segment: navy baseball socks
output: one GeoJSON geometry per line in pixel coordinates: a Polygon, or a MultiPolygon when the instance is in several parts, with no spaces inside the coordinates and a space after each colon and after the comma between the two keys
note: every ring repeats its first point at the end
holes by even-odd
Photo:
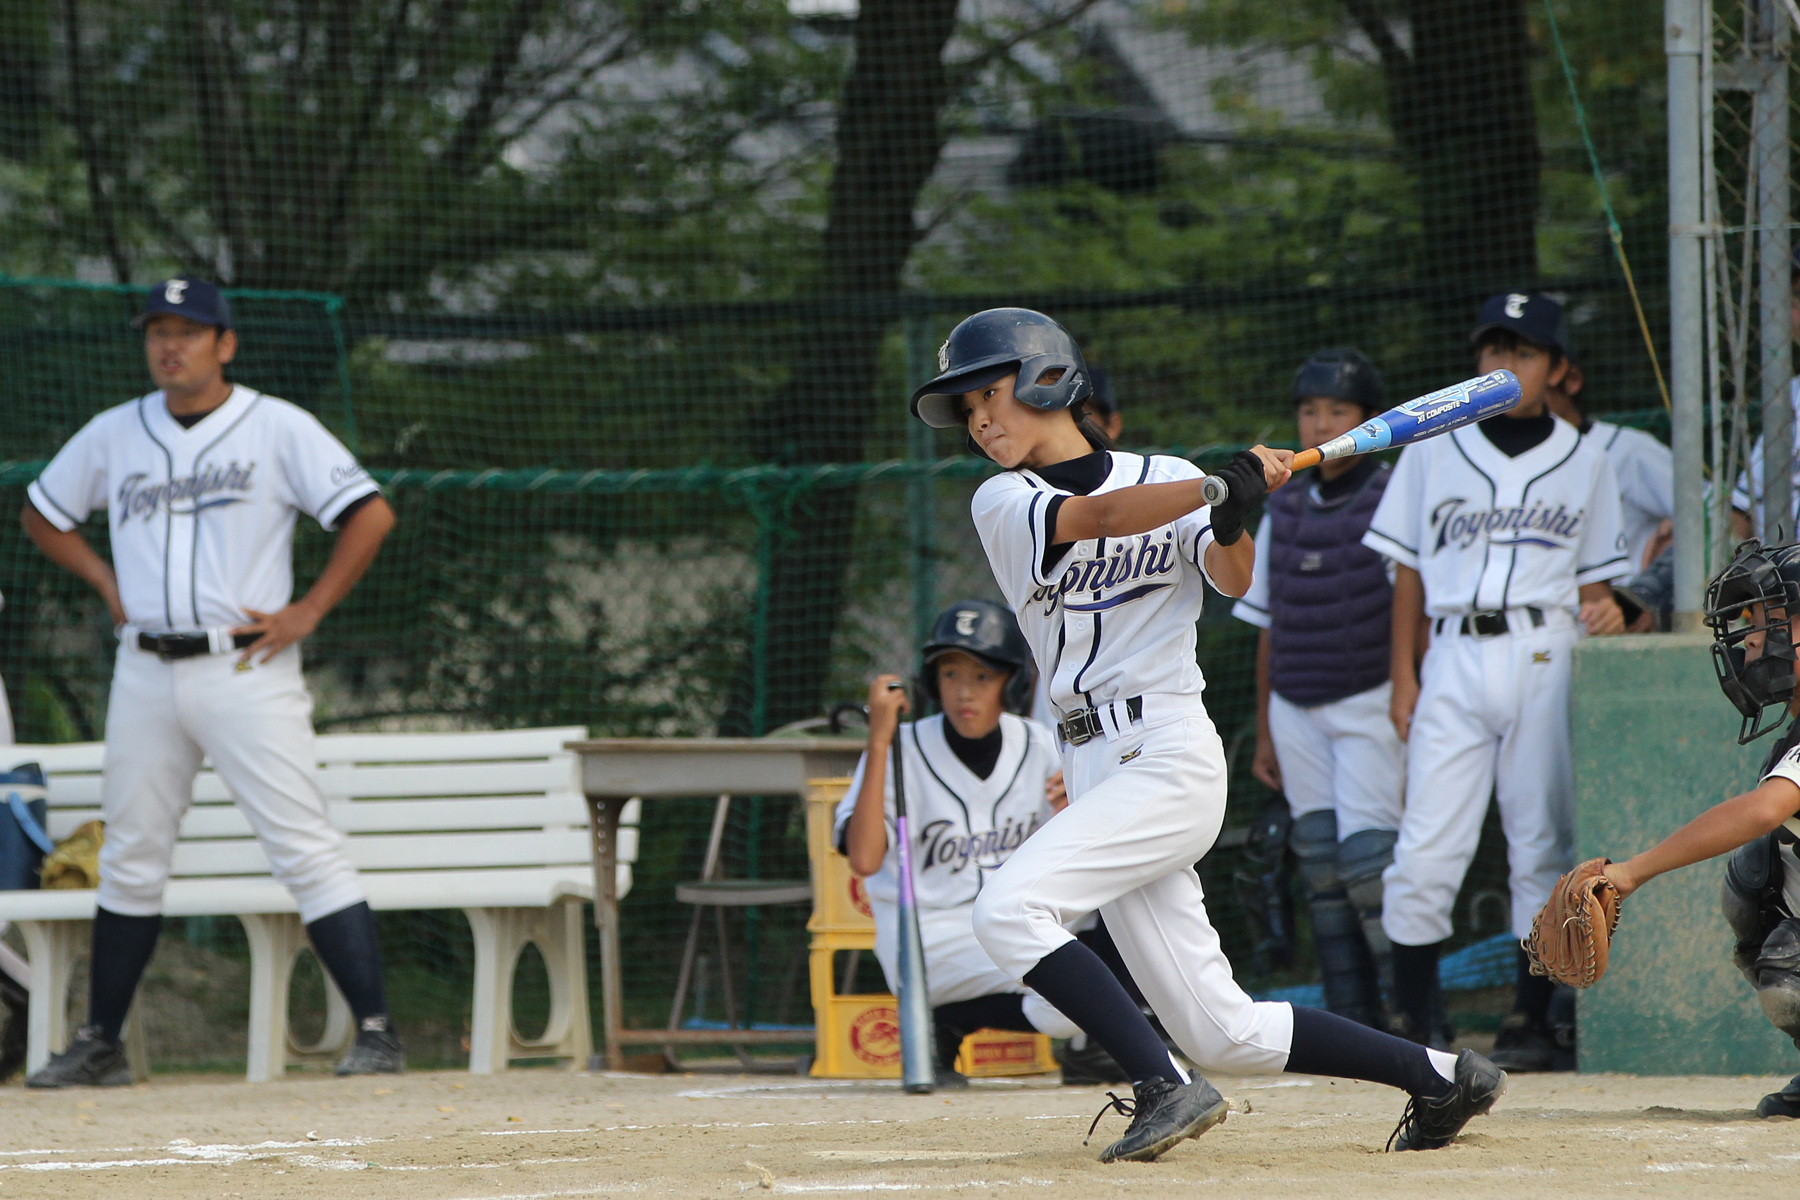
{"type": "Polygon", "coordinates": [[[1447,1051],[1456,1037],[1449,1020],[1446,1003],[1439,979],[1439,959],[1442,946],[1440,942],[1423,945],[1393,944],[1394,1006],[1404,1030],[1403,1036],[1416,1043],[1447,1051]]]}
{"type": "Polygon", "coordinates": [[[330,975],[351,1008],[358,1025],[355,1041],[334,1069],[336,1075],[398,1073],[404,1070],[404,1046],[392,1030],[385,993],[379,940],[373,914],[366,902],[359,902],[308,923],[305,928],[319,962],[330,975]]]}
{"type": "Polygon", "coordinates": [[[96,912],[91,935],[89,1022],[77,1030],[68,1047],[27,1078],[28,1088],[58,1088],[74,1086],[119,1086],[131,1084],[132,1078],[120,1038],[138,984],[152,956],[163,924],[163,916],[128,916],[99,907],[96,912]]]}

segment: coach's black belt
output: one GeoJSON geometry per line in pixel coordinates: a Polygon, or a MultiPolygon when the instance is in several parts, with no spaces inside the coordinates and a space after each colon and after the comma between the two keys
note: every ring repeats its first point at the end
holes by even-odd
{"type": "MultiPolygon", "coordinates": [[[[1507,633],[1509,629],[1505,610],[1472,613],[1462,617],[1456,628],[1463,634],[1483,638],[1490,638],[1507,633]]],[[[1533,628],[1541,627],[1546,623],[1543,610],[1534,606],[1526,606],[1524,610],[1527,614],[1533,628]]],[[[1434,624],[1434,632],[1441,635],[1452,618],[1437,618],[1434,624]]]]}
{"type": "MultiPolygon", "coordinates": [[[[207,634],[173,633],[152,634],[140,631],[137,636],[138,649],[155,654],[165,662],[212,654],[212,644],[207,634]]],[[[238,649],[244,649],[255,643],[261,635],[254,633],[240,633],[233,636],[233,646],[238,649]]]]}
{"type": "MultiPolygon", "coordinates": [[[[1061,721],[1058,726],[1062,738],[1071,745],[1080,745],[1096,737],[1104,736],[1105,729],[1095,708],[1088,708],[1079,711],[1061,721]]],[[[1128,698],[1125,703],[1129,720],[1142,720],[1143,699],[1141,695],[1128,698]]]]}

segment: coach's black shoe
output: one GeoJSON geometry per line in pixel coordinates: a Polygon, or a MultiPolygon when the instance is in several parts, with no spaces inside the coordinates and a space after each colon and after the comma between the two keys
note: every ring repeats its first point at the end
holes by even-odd
{"type": "Polygon", "coordinates": [[[1086,1086],[1130,1083],[1128,1074],[1096,1040],[1089,1038],[1083,1048],[1077,1049],[1070,1043],[1064,1043],[1055,1053],[1061,1068],[1061,1082],[1069,1086],[1086,1086]]]}
{"type": "Polygon", "coordinates": [[[1496,1035],[1490,1060],[1504,1071],[1524,1073],[1547,1072],[1555,1070],[1556,1054],[1556,1040],[1553,1032],[1547,1025],[1532,1022],[1523,1014],[1515,1012],[1506,1017],[1496,1035]]]}
{"type": "Polygon", "coordinates": [[[1107,1148],[1098,1160],[1104,1163],[1119,1161],[1152,1161],[1184,1139],[1196,1138],[1226,1119],[1228,1103],[1206,1079],[1195,1077],[1190,1084],[1182,1085],[1157,1078],[1133,1085],[1133,1100],[1126,1100],[1109,1093],[1109,1101],[1090,1126],[1089,1138],[1101,1118],[1110,1110],[1133,1117],[1123,1136],[1107,1148]]]}
{"type": "Polygon", "coordinates": [[[1453,1089],[1443,1097],[1429,1098],[1415,1096],[1409,1099],[1398,1124],[1388,1140],[1387,1149],[1397,1151],[1437,1149],[1449,1145],[1471,1118],[1487,1113],[1506,1089],[1506,1074],[1493,1063],[1471,1050],[1465,1049],[1458,1055],[1453,1089]]]}
{"type": "Polygon", "coordinates": [[[1777,1117],[1800,1118],[1800,1076],[1795,1076],[1782,1091],[1765,1095],[1757,1105],[1756,1114],[1760,1117],[1777,1117]]]}
{"type": "Polygon", "coordinates": [[[390,1030],[359,1030],[354,1043],[335,1067],[334,1074],[340,1076],[402,1073],[405,1068],[405,1053],[403,1044],[390,1030]]]}
{"type": "Polygon", "coordinates": [[[23,1067],[27,1053],[27,1028],[29,1016],[29,995],[9,976],[0,971],[0,1020],[4,1020],[4,1031],[0,1033],[0,1083],[9,1079],[23,1067]]]}
{"type": "Polygon", "coordinates": [[[81,1086],[126,1086],[133,1082],[123,1046],[101,1038],[94,1026],[79,1028],[66,1051],[52,1056],[45,1066],[30,1075],[26,1081],[27,1087],[47,1089],[81,1086]]]}

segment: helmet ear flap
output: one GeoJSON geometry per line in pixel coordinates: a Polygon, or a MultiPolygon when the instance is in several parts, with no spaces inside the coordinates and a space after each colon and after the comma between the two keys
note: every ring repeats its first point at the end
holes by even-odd
{"type": "MultiPolygon", "coordinates": [[[[933,709],[942,710],[942,705],[938,683],[938,672],[934,662],[928,661],[923,664],[919,673],[915,676],[916,692],[928,699],[933,709]]],[[[923,716],[928,714],[921,713],[916,716],[923,716]]]]}
{"type": "Polygon", "coordinates": [[[1092,386],[1085,363],[1078,355],[1038,354],[1021,360],[1013,389],[1015,398],[1032,407],[1051,411],[1067,408],[1092,394],[1092,386]],[[1038,383],[1045,374],[1060,370],[1060,376],[1052,383],[1038,383]]]}
{"type": "Polygon", "coordinates": [[[1003,693],[1003,707],[1016,715],[1026,716],[1030,714],[1034,698],[1035,673],[1030,663],[1024,663],[1015,668],[1008,680],[1003,693]]]}

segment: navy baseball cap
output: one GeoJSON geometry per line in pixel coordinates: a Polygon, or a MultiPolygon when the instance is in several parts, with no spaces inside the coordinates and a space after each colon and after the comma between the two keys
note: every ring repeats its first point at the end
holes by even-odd
{"type": "Polygon", "coordinates": [[[172,278],[155,284],[149,291],[144,308],[132,321],[133,328],[141,328],[152,317],[165,313],[182,317],[223,330],[231,328],[230,305],[220,289],[212,283],[196,279],[172,278]]]}
{"type": "Polygon", "coordinates": [[[1478,341],[1485,333],[1495,329],[1507,330],[1536,345],[1558,351],[1566,357],[1572,358],[1571,342],[1563,307],[1558,301],[1542,293],[1509,292],[1490,297],[1483,305],[1477,325],[1470,337],[1471,342],[1478,341]]]}

